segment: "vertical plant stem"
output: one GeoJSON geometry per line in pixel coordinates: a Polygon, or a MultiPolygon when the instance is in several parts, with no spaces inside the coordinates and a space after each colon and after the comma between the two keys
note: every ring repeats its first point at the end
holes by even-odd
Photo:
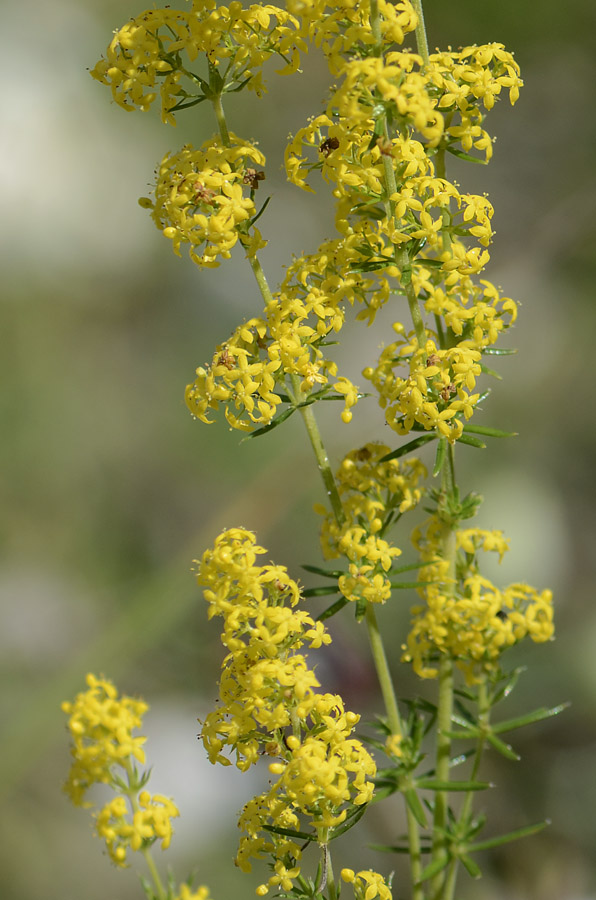
{"type": "Polygon", "coordinates": [[[422,0],[412,0],[412,4],[418,16],[418,24],[416,28],[416,40],[418,53],[422,58],[425,66],[429,63],[429,51],[422,4],[422,0]]]}
{"type": "MultiPolygon", "coordinates": [[[[439,665],[439,685],[436,757],[435,771],[437,780],[445,782],[449,781],[451,750],[451,740],[449,736],[453,711],[453,662],[449,654],[444,654],[439,665]]],[[[451,598],[455,593],[456,565],[456,533],[445,508],[447,498],[453,496],[455,485],[454,456],[453,446],[449,445],[446,459],[442,471],[442,501],[439,507],[439,515],[442,507],[445,514],[441,556],[448,564],[445,589],[446,599],[451,598]]],[[[448,818],[448,791],[436,791],[433,824],[432,861],[437,861],[443,858],[446,852],[446,844],[444,834],[448,818]]],[[[445,882],[445,871],[441,871],[432,881],[433,898],[443,900],[442,890],[445,882]]]]}
{"type": "Polygon", "coordinates": [[[380,633],[373,604],[369,603],[366,612],[366,619],[371,650],[375,664],[387,714],[387,721],[392,733],[401,737],[403,732],[393,684],[382,639],[380,633]]]}
{"type": "Polygon", "coordinates": [[[161,880],[155,863],[151,854],[151,850],[145,847],[142,852],[156,889],[159,900],[166,900],[167,895],[161,880]]]}
{"type": "MultiPolygon", "coordinates": [[[[485,676],[478,686],[478,720],[481,730],[476,746],[473,763],[469,778],[474,782],[477,778],[486,742],[485,734],[488,728],[490,715],[490,703],[485,676]]],[[[459,860],[454,858],[450,863],[446,881],[445,900],[452,900],[455,888],[455,882],[459,865],[459,860]]],[[[470,791],[466,794],[459,817],[459,822],[465,827],[470,822],[474,798],[474,792],[470,791]]]]}
{"type": "MultiPolygon", "coordinates": [[[[436,761],[435,772],[437,780],[448,781],[449,776],[451,749],[451,740],[447,732],[450,730],[453,705],[453,664],[449,656],[444,655],[439,666],[439,692],[438,705],[436,761]]],[[[446,852],[446,844],[443,832],[447,824],[448,796],[447,791],[436,791],[434,803],[432,854],[431,860],[435,862],[443,858],[446,852]]],[[[441,892],[446,872],[442,871],[432,880],[432,898],[438,900],[443,900],[441,892]]]]}
{"type": "MultiPolygon", "coordinates": [[[[142,853],[154,884],[156,890],[157,900],[166,900],[167,894],[160,877],[158,869],[152,856],[150,848],[144,846],[142,853]]],[[[133,815],[139,808],[136,784],[138,784],[137,774],[134,767],[129,758],[124,763],[129,788],[126,792],[130,803],[133,815]]]]}
{"type": "Polygon", "coordinates": [[[337,900],[337,894],[331,857],[331,853],[328,844],[326,848],[327,868],[326,874],[328,894],[329,900],[337,900]]]}
{"type": "Polygon", "coordinates": [[[221,98],[221,94],[216,94],[212,99],[212,103],[217,121],[222,143],[226,147],[230,147],[231,144],[221,98]]]}
{"type": "MultiPolygon", "coordinates": [[[[338,525],[343,525],[345,521],[345,515],[327,453],[323,444],[319,428],[311,405],[300,407],[300,411],[317,463],[320,474],[331,506],[338,525]]],[[[289,377],[292,385],[295,403],[300,396],[300,380],[297,375],[293,374],[289,377]]]]}
{"type": "MultiPolygon", "coordinates": [[[[401,286],[406,297],[410,313],[414,326],[419,348],[424,349],[426,342],[426,332],[422,316],[411,277],[406,278],[404,274],[411,271],[411,261],[406,249],[395,243],[394,248],[394,257],[401,274],[401,286]]],[[[383,155],[384,176],[387,193],[389,198],[397,192],[397,186],[392,161],[389,156],[383,155]]],[[[395,216],[395,202],[390,199],[385,203],[386,215],[393,218],[397,227],[398,222],[395,216]]]]}

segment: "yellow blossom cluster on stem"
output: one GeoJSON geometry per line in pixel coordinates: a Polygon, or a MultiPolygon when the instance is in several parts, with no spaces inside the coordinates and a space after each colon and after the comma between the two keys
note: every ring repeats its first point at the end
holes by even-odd
{"type": "Polygon", "coordinates": [[[391,585],[388,575],[394,559],[402,552],[383,538],[383,534],[402,514],[416,505],[423,495],[419,484],[426,476],[426,469],[420,461],[414,458],[403,461],[382,459],[391,451],[387,445],[370,443],[345,455],[336,473],[336,482],[345,517],[342,525],[324,506],[317,504],[314,510],[325,517],[321,529],[321,543],[324,556],[329,559],[343,557],[349,561],[348,573],[338,578],[338,586],[343,596],[352,601],[363,599],[369,602],[385,602],[391,595],[391,585]]]}
{"type": "Polygon", "coordinates": [[[272,5],[255,4],[245,7],[237,0],[227,6],[219,5],[213,0],[193,0],[192,7],[184,11],[167,8],[147,10],[117,30],[106,51],[106,57],[101,59],[91,72],[92,77],[111,88],[113,100],[127,112],[136,108],[146,112],[159,96],[163,123],[176,125],[175,111],[194,105],[209,96],[214,87],[209,76],[221,64],[225,65],[226,85],[233,88],[241,85],[260,93],[265,89],[262,80],[262,65],[273,53],[278,54],[285,64],[278,74],[284,74],[296,71],[300,62],[299,47],[304,45],[297,31],[299,21],[287,11],[272,5]],[[207,61],[209,70],[201,75],[189,68],[196,61],[207,61]]]}
{"type": "Polygon", "coordinates": [[[376,368],[369,368],[364,371],[365,377],[369,378],[377,389],[381,406],[386,409],[386,421],[399,434],[408,434],[416,424],[428,431],[436,428],[439,434],[454,442],[463,433],[463,420],[469,420],[479,396],[478,392],[472,393],[481,370],[479,362],[482,354],[477,350],[460,345],[449,349],[439,349],[433,340],[428,340],[423,348],[418,349],[416,340],[413,336],[409,342],[395,342],[383,350],[376,368]],[[396,351],[403,358],[409,356],[410,375],[406,378],[396,377],[394,372],[396,351]]]}
{"type": "Polygon", "coordinates": [[[551,590],[538,591],[527,584],[515,583],[500,589],[480,573],[478,552],[497,552],[500,559],[509,547],[501,532],[473,528],[457,530],[455,534],[457,552],[455,579],[449,576],[449,566],[441,552],[446,526],[434,515],[421,527],[414,530],[413,541],[423,561],[432,563],[421,569],[420,579],[428,584],[418,590],[425,605],[413,607],[411,629],[404,647],[404,660],[411,662],[417,674],[422,678],[437,677],[440,656],[447,654],[464,673],[468,682],[472,683],[484,674],[495,671],[504,650],[528,636],[536,643],[552,640],[554,632],[551,590]]]}
{"type": "Polygon", "coordinates": [[[326,356],[322,348],[324,340],[337,334],[343,326],[346,304],[381,304],[384,299],[377,282],[361,274],[342,270],[343,262],[353,256],[346,241],[338,240],[323,243],[317,252],[297,258],[289,268],[279,290],[264,309],[262,318],[254,318],[239,326],[229,339],[217,347],[210,364],[197,368],[195,381],[186,388],[186,402],[193,415],[205,423],[212,423],[211,412],[223,405],[228,423],[239,430],[252,431],[257,427],[270,424],[286,395],[288,375],[300,379],[300,391],[294,398],[295,403],[306,402],[312,393],[330,387],[344,404],[342,418],[346,423],[352,419],[352,408],[359,400],[358,390],[346,376],[338,374],[337,364],[326,356]]]}
{"type": "Polygon", "coordinates": [[[105,840],[109,856],[117,866],[127,865],[127,851],[145,850],[158,840],[164,850],[169,846],[173,832],[171,820],[179,815],[178,809],[172,800],[160,794],[154,795],[143,789],[149,778],[149,772],[139,776],[135,763],[145,763],[145,755],[142,747],[146,739],[142,736],[133,736],[133,731],[142,726],[142,717],[149,707],[143,701],[124,696],[120,697],[112,682],[89,673],[86,678],[88,689],[78,694],[74,701],[65,701],[61,708],[68,716],[68,726],[72,741],[71,754],[73,761],[64,789],[75,805],[92,805],[84,802],[84,795],[94,783],[108,784],[118,794],[103,806],[96,815],[96,833],[105,840]]]}
{"type": "Polygon", "coordinates": [[[119,699],[116,687],[109,680],[88,674],[86,678],[87,690],[78,694],[73,702],[65,701],[61,708],[68,716],[68,726],[72,742],[71,752],[72,763],[65,789],[74,804],[82,805],[87,791],[93,784],[111,782],[113,766],[125,766],[132,757],[142,765],[146,760],[143,748],[146,738],[141,736],[133,736],[133,731],[141,727],[142,718],[148,707],[143,701],[124,696],[119,699]]]}
{"type": "Polygon", "coordinates": [[[151,796],[148,791],[141,791],[131,816],[129,805],[125,797],[119,796],[110,801],[101,809],[96,818],[96,827],[98,835],[104,838],[110,858],[116,865],[125,866],[127,849],[138,851],[144,846],[150,845],[159,840],[164,851],[169,847],[173,833],[172,818],[179,816],[179,812],[172,800],[162,795],[151,796]]]}
{"type": "Polygon", "coordinates": [[[295,828],[308,823],[319,835],[344,822],[350,804],[361,806],[372,798],[375,763],[360,741],[351,736],[359,716],[345,709],[341,696],[318,692],[319,682],[300,649],[305,645],[314,649],[331,641],[323,625],[297,606],[300,595],[299,587],[282,566],[257,564],[257,557],[265,552],[250,532],[237,528],[223,532],[203,555],[197,574],[209,606],[209,616],[219,615],[224,619],[222,641],[229,651],[223,662],[220,684],[220,705],[202,722],[202,737],[211,762],[231,763],[222,752],[226,746],[235,752],[237,766],[244,771],[263,754],[278,759],[269,765],[270,773],[278,777],[269,790],[246,805],[238,822],[245,834],[240,843],[237,864],[250,871],[250,858],[272,853],[277,869],[267,884],[289,890],[299,871],[300,848],[295,842],[269,828],[295,828]]]}
{"type": "MultiPolygon", "coordinates": [[[[286,7],[300,22],[300,34],[310,42],[323,48],[331,74],[339,74],[345,65],[346,59],[352,56],[367,55],[375,41],[371,26],[371,0],[355,3],[345,2],[337,3],[326,0],[288,0],[286,7]]],[[[377,7],[381,15],[380,27],[383,42],[388,45],[402,44],[406,35],[414,30],[418,23],[418,16],[409,0],[398,0],[394,3],[384,0],[378,0],[377,7]]]]}
{"type": "Polygon", "coordinates": [[[253,196],[259,177],[265,175],[254,166],[265,166],[265,156],[254,146],[230,134],[230,146],[224,146],[218,138],[209,139],[196,151],[189,144],[176,154],[166,154],[157,170],[154,202],[149,198],[140,198],[141,205],[151,210],[154,223],[171,242],[174,252],[180,256],[180,244],[189,244],[190,258],[203,267],[218,266],[218,257],[228,259],[247,222],[256,212],[253,196]]]}

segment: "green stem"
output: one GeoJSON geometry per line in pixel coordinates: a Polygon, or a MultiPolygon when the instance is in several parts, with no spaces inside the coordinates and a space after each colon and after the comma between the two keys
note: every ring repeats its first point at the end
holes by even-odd
{"type": "MultiPolygon", "coordinates": [[[[436,778],[441,781],[448,781],[450,772],[451,740],[448,733],[451,728],[451,724],[453,708],[453,664],[449,655],[444,654],[439,665],[439,687],[437,731],[436,764],[435,768],[436,778]]],[[[433,824],[433,841],[431,861],[437,861],[444,858],[447,851],[445,838],[443,833],[448,823],[448,792],[444,791],[435,792],[433,824]]],[[[432,898],[438,900],[443,900],[442,890],[444,885],[445,872],[441,871],[432,881],[432,898]]]]}
{"type": "MultiPolygon", "coordinates": [[[[489,725],[490,711],[490,704],[485,677],[478,686],[478,721],[481,729],[476,746],[470,777],[471,782],[477,780],[480,766],[486,744],[486,734],[489,725]]],[[[445,897],[441,900],[453,900],[456,878],[459,865],[459,860],[455,857],[450,863],[446,881],[445,897]]],[[[474,792],[470,791],[466,794],[458,820],[463,828],[467,828],[471,818],[474,796],[474,792]]]]}
{"type": "Polygon", "coordinates": [[[427,36],[425,26],[423,9],[422,4],[422,0],[412,0],[412,4],[418,16],[418,24],[415,33],[418,53],[422,57],[424,66],[428,65],[429,59],[429,53],[427,36]]]}
{"type": "Polygon", "coordinates": [[[250,264],[258,286],[262,296],[267,306],[275,304],[275,300],[268,283],[266,276],[259,260],[255,255],[252,255],[247,258],[250,264]]]}
{"type": "Polygon", "coordinates": [[[387,714],[387,721],[392,733],[402,737],[403,731],[393,684],[381,635],[379,629],[373,604],[369,603],[366,610],[366,619],[371,650],[377,673],[387,714]]]}
{"type": "MultiPolygon", "coordinates": [[[[411,270],[411,261],[406,249],[397,243],[394,247],[394,257],[401,274],[401,285],[406,297],[410,313],[414,326],[419,348],[424,349],[427,337],[422,315],[411,279],[404,279],[404,273],[411,270]]],[[[391,157],[383,155],[384,174],[386,190],[389,198],[397,192],[397,187],[393,165],[391,157]]],[[[392,218],[397,228],[399,224],[395,214],[395,202],[388,199],[385,203],[386,216],[392,218]]]]}
{"type": "MultiPolygon", "coordinates": [[[[439,667],[439,685],[436,758],[435,773],[438,780],[445,782],[449,781],[451,752],[451,739],[449,735],[452,723],[453,704],[454,671],[453,662],[449,654],[443,654],[439,667]]],[[[448,791],[438,791],[435,795],[435,801],[433,823],[433,842],[431,861],[443,859],[447,851],[444,834],[448,821],[448,791]]],[[[446,575],[446,599],[452,598],[455,592],[456,570],[456,533],[452,523],[446,518],[442,540],[441,557],[449,563],[446,575]]],[[[454,457],[453,447],[449,444],[447,456],[442,471],[442,487],[443,505],[447,498],[453,495],[455,484],[454,457]]],[[[438,900],[444,900],[444,894],[446,873],[442,870],[432,881],[432,896],[438,900]]]]}
{"type": "MultiPolygon", "coordinates": [[[[379,631],[373,606],[369,604],[366,615],[371,650],[377,671],[387,713],[388,724],[394,734],[401,735],[403,731],[392,679],[390,675],[383,643],[379,631]]],[[[411,279],[411,262],[407,250],[396,243],[394,247],[394,258],[401,275],[401,285],[405,294],[416,335],[419,348],[424,350],[427,337],[422,315],[411,279]],[[406,271],[410,276],[404,278],[406,271]]],[[[423,869],[419,825],[410,807],[406,803],[406,808],[410,869],[412,884],[412,900],[424,900],[424,888],[420,881],[423,869]]],[[[395,213],[395,201],[389,199],[398,192],[392,158],[383,153],[383,162],[386,194],[385,213],[388,219],[392,218],[397,228],[399,225],[395,213]]],[[[375,50],[378,56],[382,56],[382,38],[379,12],[377,0],[371,0],[371,28],[375,41],[375,50]]],[[[417,39],[420,43],[419,30],[424,36],[424,25],[421,6],[418,1],[419,24],[417,30],[417,39]]],[[[386,115],[384,114],[383,131],[387,138],[388,134],[386,115]]],[[[421,53],[426,63],[428,60],[428,49],[425,54],[421,53]]]]}
{"type": "Polygon", "coordinates": [[[156,865],[151,854],[150,849],[146,848],[142,852],[146,863],[154,883],[158,896],[159,900],[166,900],[167,895],[158,872],[156,865]]]}
{"type": "Polygon", "coordinates": [[[231,144],[221,98],[221,94],[215,94],[212,99],[212,103],[217,121],[223,146],[230,148],[231,144]]]}
{"type": "Polygon", "coordinates": [[[382,52],[382,36],[379,12],[378,7],[378,0],[371,0],[370,7],[370,15],[371,31],[375,40],[374,49],[375,55],[380,56],[382,52]]]}
{"type": "MultiPolygon", "coordinates": [[[[320,474],[335,518],[339,526],[343,525],[346,520],[344,509],[340,498],[327,453],[323,444],[319,428],[311,405],[300,407],[300,411],[317,463],[320,474]]],[[[295,374],[290,374],[293,392],[293,398],[296,403],[300,395],[300,378],[295,374]]]]}
{"type": "MultiPolygon", "coordinates": [[[[129,789],[127,793],[133,814],[138,811],[138,782],[135,769],[129,758],[122,763],[126,772],[129,789]]],[[[153,881],[157,894],[157,900],[166,900],[167,895],[154,860],[151,854],[150,848],[144,847],[141,851],[153,881]]]]}
{"type": "Polygon", "coordinates": [[[424,896],[424,888],[420,881],[423,869],[422,862],[422,855],[420,841],[420,833],[418,823],[413,813],[407,804],[406,805],[408,839],[409,847],[410,869],[412,884],[412,900],[423,900],[424,896]]]}
{"type": "Polygon", "coordinates": [[[337,900],[337,894],[332,863],[331,854],[328,844],[326,847],[326,863],[327,867],[326,871],[328,894],[329,900],[337,900]]]}

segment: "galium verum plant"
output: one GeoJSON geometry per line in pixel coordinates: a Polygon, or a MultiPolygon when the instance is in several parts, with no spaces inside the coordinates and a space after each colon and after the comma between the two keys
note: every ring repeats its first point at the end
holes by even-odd
{"type": "MultiPolygon", "coordinates": [[[[368,806],[399,792],[405,801],[405,835],[392,835],[389,850],[408,853],[411,875],[394,886],[398,896],[419,900],[453,900],[459,869],[480,875],[474,852],[532,833],[545,824],[523,825],[510,834],[479,839],[485,816],[475,810],[475,797],[489,786],[479,775],[486,748],[517,759],[502,734],[560,711],[542,709],[511,720],[493,720],[493,709],[508,696],[520,672],[504,669],[503,652],[524,638],[543,643],[553,638],[552,593],[520,583],[498,588],[482,573],[485,553],[505,554],[509,544],[501,532],[465,526],[482,501],[478,493],[459,494],[454,456],[460,444],[483,449],[484,439],[506,437],[505,432],[471,422],[488,397],[489,358],[513,352],[497,345],[517,317],[517,304],[486,279],[493,209],[487,197],[464,192],[446,176],[448,156],[484,164],[492,158],[493,140],[485,128],[486,115],[503,95],[515,104],[522,82],[514,56],[499,43],[428,53],[420,0],[291,0],[284,6],[192,0],[181,10],[151,8],[119,29],[91,74],[126,112],[158,105],[165,125],[175,125],[177,114],[203,103],[212,104],[217,131],[201,145],[166,154],[157,167],[152,197],[140,200],[178,256],[184,248],[198,267],[217,267],[240,244],[265,304],[223,341],[186,389],[186,402],[195,419],[212,424],[221,408],[229,425],[255,439],[300,412],[323,481],[326,504],[319,504],[322,555],[337,567],[303,566],[326,582],[304,591],[283,566],[262,562],[266,551],[246,528],[230,528],[219,535],[196,566],[210,616],[222,617],[223,658],[218,705],[202,722],[202,741],[211,763],[247,770],[265,758],[270,770],[269,787],[241,810],[237,866],[249,873],[254,860],[267,860],[269,875],[256,888],[257,895],[335,900],[347,884],[357,900],[391,899],[391,876],[345,868],[335,877],[330,847],[364,815],[368,806]],[[305,192],[322,178],[334,204],[336,233],[315,250],[293,258],[277,291],[270,287],[258,255],[267,242],[257,224],[267,207],[265,157],[253,140],[230,132],[223,109],[227,93],[245,90],[264,96],[263,65],[273,56],[280,75],[295,76],[314,47],[322,50],[335,82],[325,106],[291,137],[284,153],[287,178],[305,192]],[[326,621],[349,605],[366,628],[386,710],[367,738],[355,732],[360,716],[320,684],[307,652],[331,643],[326,621]],[[349,450],[333,473],[315,418],[315,403],[339,400],[343,423],[350,423],[357,403],[375,395],[392,438],[349,450]],[[419,677],[436,681],[436,702],[398,698],[377,620],[377,605],[388,603],[403,588],[418,591],[408,635],[390,637],[419,677]],[[348,306],[356,309],[355,322],[370,325],[383,306],[393,315],[392,332],[376,360],[362,361],[366,395],[342,372],[329,352],[341,337],[348,306]],[[401,565],[392,529],[406,513],[412,521],[415,561],[401,565]],[[331,605],[317,615],[306,610],[304,598],[336,595],[331,605]],[[412,453],[433,442],[436,449],[431,475],[412,453]],[[417,570],[414,583],[399,577],[417,570]]],[[[177,809],[170,799],[148,793],[139,727],[145,703],[118,695],[111,682],[88,675],[87,690],[65,706],[73,742],[73,763],[66,790],[79,805],[92,783],[107,783],[116,795],[95,817],[113,863],[124,866],[132,852],[145,854],[153,882],[143,882],[149,898],[207,900],[208,889],[162,882],[149,850],[154,843],[168,846],[177,809]]]]}

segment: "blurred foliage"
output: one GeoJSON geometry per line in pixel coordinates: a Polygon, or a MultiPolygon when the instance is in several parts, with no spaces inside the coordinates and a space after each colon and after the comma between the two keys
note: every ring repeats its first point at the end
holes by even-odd
{"type": "MultiPolygon", "coordinates": [[[[23,900],[45,894],[62,900],[141,897],[135,875],[112,870],[83,811],[71,809],[58,790],[69,763],[59,701],[80,689],[87,669],[103,672],[153,705],[149,736],[159,744],[155,778],[182,778],[186,798],[171,857],[181,875],[198,864],[215,897],[251,896],[257,881],[234,871],[235,814],[254,786],[219,776],[201,757],[194,718],[213,701],[221,649],[190,573],[191,562],[224,526],[241,525],[254,529],[273,557],[299,576],[299,563],[319,561],[311,505],[320,496],[317,475],[297,419],[264,440],[243,442],[222,424],[208,428],[190,420],[182,393],[195,368],[260,301],[240,256],[214,273],[198,273],[188,260],[177,261],[136,203],[162,153],[212,131],[207,111],[171,132],[150,116],[125,116],[86,75],[117,25],[144,5],[113,0],[61,1],[44,6],[28,1],[0,9],[6,33],[27,34],[28,68],[17,62],[17,45],[5,53],[6,108],[3,146],[3,252],[0,537],[3,750],[0,765],[4,807],[0,839],[3,898],[23,900]]],[[[527,85],[514,112],[504,101],[494,110],[493,129],[499,136],[492,165],[465,175],[468,190],[488,190],[495,206],[497,234],[490,277],[522,302],[516,356],[503,361],[485,423],[521,432],[517,440],[459,454],[464,486],[484,492],[483,523],[512,535],[512,554],[502,575],[556,589],[557,643],[533,651],[511,710],[572,700],[572,711],[520,738],[521,765],[493,760],[489,779],[499,786],[486,802],[496,833],[549,815],[554,825],[539,837],[505,847],[487,860],[488,878],[462,887],[462,899],[576,900],[594,895],[596,695],[593,474],[595,440],[593,356],[596,223],[594,4],[589,0],[527,4],[427,0],[425,7],[431,46],[500,40],[515,52],[527,85]]],[[[324,96],[327,75],[315,56],[303,77],[275,84],[255,115],[256,98],[233,97],[228,113],[234,131],[259,138],[276,174],[287,132],[299,127],[324,96]]],[[[274,281],[292,252],[316,246],[331,225],[327,208],[285,184],[278,173],[263,231],[272,236],[264,261],[274,281]]],[[[348,619],[333,622],[334,643],[318,669],[332,690],[340,684],[353,708],[379,709],[364,640],[348,619]]],[[[371,401],[357,408],[353,427],[343,427],[334,408],[323,423],[335,460],[353,445],[386,436],[371,401]]],[[[400,604],[382,611],[382,627],[400,634],[410,601],[399,596],[400,604]]],[[[383,333],[358,330],[343,352],[375,352],[383,333]]],[[[369,841],[383,842],[394,825],[373,812],[366,818],[369,841]]],[[[408,671],[398,676],[405,695],[416,689],[408,671]]],[[[384,864],[371,852],[362,865],[384,864]]],[[[346,839],[345,859],[356,850],[346,839]]]]}

